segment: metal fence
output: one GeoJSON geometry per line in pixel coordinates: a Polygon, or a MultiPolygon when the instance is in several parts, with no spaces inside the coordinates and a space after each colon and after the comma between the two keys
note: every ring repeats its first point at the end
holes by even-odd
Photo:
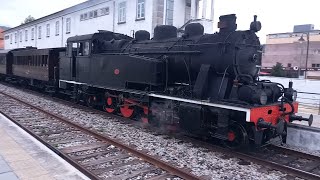
{"type": "Polygon", "coordinates": [[[298,92],[298,95],[297,100],[299,103],[299,107],[298,111],[300,112],[307,113],[311,113],[320,115],[320,93],[301,92],[298,92]]]}

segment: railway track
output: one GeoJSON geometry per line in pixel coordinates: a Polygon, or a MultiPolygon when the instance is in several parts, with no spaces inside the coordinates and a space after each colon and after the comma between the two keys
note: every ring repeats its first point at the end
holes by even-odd
{"type": "Polygon", "coordinates": [[[243,164],[248,164],[253,163],[261,165],[269,170],[275,170],[283,172],[292,177],[297,177],[310,180],[320,180],[320,157],[318,156],[305,153],[287,148],[280,146],[274,145],[270,145],[265,147],[258,150],[247,151],[245,152],[235,151],[228,149],[222,147],[218,145],[214,145],[200,140],[196,140],[188,137],[183,137],[184,140],[191,142],[197,146],[206,148],[212,151],[224,153],[226,159],[231,158],[237,158],[241,159],[243,164]]]}
{"type": "Polygon", "coordinates": [[[39,108],[10,95],[0,92],[1,103],[0,105],[1,113],[37,139],[70,163],[90,178],[93,179],[166,179],[202,179],[194,175],[183,169],[177,168],[167,163],[149,155],[142,151],[137,150],[116,140],[107,137],[81,126],[66,119],[39,108]]]}
{"type": "MultiPolygon", "coordinates": [[[[237,158],[241,159],[245,162],[250,162],[262,165],[268,169],[273,170],[277,170],[288,174],[294,177],[298,177],[306,179],[320,179],[320,157],[318,156],[307,154],[282,147],[274,146],[269,146],[258,151],[250,152],[244,152],[232,151],[212,144],[197,140],[183,137],[179,136],[178,138],[183,139],[183,141],[190,142],[200,147],[203,147],[216,152],[220,152],[225,154],[227,158],[237,158]]],[[[64,153],[69,159],[68,155],[75,159],[72,163],[77,163],[77,160],[84,160],[84,165],[90,165],[90,163],[85,163],[85,157],[93,157],[97,155],[103,154],[103,152],[93,152],[86,155],[86,151],[83,151],[84,154],[74,153],[64,153]]],[[[100,113],[108,116],[112,116],[123,119],[115,115],[110,115],[97,110],[87,108],[80,105],[76,105],[79,109],[80,108],[85,111],[93,111],[96,113],[100,113]]],[[[174,176],[166,172],[174,172],[169,170],[160,175],[155,176],[153,179],[161,179],[167,177],[179,177],[179,175],[174,176]]],[[[94,173],[99,173],[112,168],[104,168],[96,169],[92,168],[89,170],[89,174],[92,169],[94,173]]],[[[67,101],[56,99],[56,100],[69,105],[75,105],[67,101]]],[[[129,123],[135,125],[135,121],[124,121],[124,123],[129,123]]],[[[51,140],[49,139],[50,143],[55,142],[56,137],[51,140]]],[[[39,120],[38,124],[44,121],[43,120],[39,120]]],[[[198,177],[193,177],[190,179],[196,178],[200,178],[198,177]]],[[[68,140],[63,141],[68,143],[68,140]]],[[[101,150],[97,147],[98,151],[101,150]]],[[[39,119],[38,117],[33,119],[39,119]]],[[[72,147],[68,148],[72,150],[72,147]]],[[[133,161],[137,163],[137,160],[133,161]]],[[[51,115],[49,112],[49,116],[51,115]]],[[[81,136],[79,139],[81,140],[81,136]]],[[[53,145],[49,145],[49,147],[53,145]]],[[[38,109],[37,107],[34,108],[38,109]]]]}

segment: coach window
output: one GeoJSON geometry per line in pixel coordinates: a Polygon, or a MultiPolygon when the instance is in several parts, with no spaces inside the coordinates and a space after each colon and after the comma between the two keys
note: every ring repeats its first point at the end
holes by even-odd
{"type": "Polygon", "coordinates": [[[83,54],[84,56],[88,56],[90,52],[90,46],[89,42],[84,42],[84,47],[83,45],[84,50],[83,48],[83,54]]]}
{"type": "Polygon", "coordinates": [[[40,56],[39,54],[38,59],[42,64],[41,66],[44,67],[45,66],[45,62],[43,61],[45,61],[42,56],[43,55],[40,56]]]}
{"type": "Polygon", "coordinates": [[[45,55],[45,67],[48,67],[49,60],[49,56],[47,55],[45,55]]]}
{"type": "Polygon", "coordinates": [[[34,66],[38,67],[39,65],[39,59],[38,59],[33,62],[35,62],[34,66]]]}
{"type": "Polygon", "coordinates": [[[67,43],[67,47],[66,56],[71,57],[72,55],[72,43],[67,43]]]}

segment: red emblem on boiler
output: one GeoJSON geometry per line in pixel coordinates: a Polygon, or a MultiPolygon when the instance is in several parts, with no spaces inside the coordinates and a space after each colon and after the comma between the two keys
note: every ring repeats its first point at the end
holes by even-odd
{"type": "Polygon", "coordinates": [[[114,72],[115,75],[117,75],[121,72],[120,71],[119,69],[115,69],[114,72]]]}

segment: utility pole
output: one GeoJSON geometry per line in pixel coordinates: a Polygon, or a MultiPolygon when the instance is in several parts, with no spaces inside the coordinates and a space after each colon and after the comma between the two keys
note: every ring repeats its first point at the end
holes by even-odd
{"type": "Polygon", "coordinates": [[[306,66],[305,75],[305,79],[307,79],[307,74],[308,66],[308,62],[309,50],[310,38],[309,40],[310,32],[307,32],[307,46],[306,59],[305,68],[306,66]]]}
{"type": "Polygon", "coordinates": [[[300,46],[301,50],[300,57],[299,69],[298,74],[298,79],[300,77],[301,73],[301,67],[303,52],[303,45],[301,42],[300,46]]]}

